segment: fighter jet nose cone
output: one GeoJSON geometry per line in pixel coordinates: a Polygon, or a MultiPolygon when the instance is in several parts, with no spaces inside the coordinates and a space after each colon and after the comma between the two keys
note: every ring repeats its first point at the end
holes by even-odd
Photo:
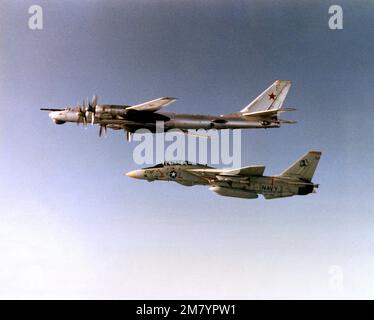
{"type": "Polygon", "coordinates": [[[131,171],[125,174],[128,176],[128,177],[138,179],[143,179],[144,177],[143,170],[134,170],[132,171],[131,171]]]}

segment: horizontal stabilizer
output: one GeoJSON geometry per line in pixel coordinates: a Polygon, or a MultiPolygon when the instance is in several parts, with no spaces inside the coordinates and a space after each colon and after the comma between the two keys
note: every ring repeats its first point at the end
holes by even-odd
{"type": "Polygon", "coordinates": [[[277,121],[280,123],[289,124],[294,124],[298,122],[296,121],[290,121],[292,120],[279,119],[278,117],[277,121]]]}
{"type": "Polygon", "coordinates": [[[262,111],[248,112],[242,113],[244,116],[249,117],[270,117],[279,113],[293,111],[297,110],[294,108],[281,108],[279,109],[275,109],[262,111]]]}

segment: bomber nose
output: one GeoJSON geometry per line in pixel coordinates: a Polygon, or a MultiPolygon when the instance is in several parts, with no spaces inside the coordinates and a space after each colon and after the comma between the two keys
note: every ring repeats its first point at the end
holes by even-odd
{"type": "Polygon", "coordinates": [[[53,111],[48,114],[51,119],[54,120],[63,120],[61,114],[61,112],[59,111],[53,111]]]}
{"type": "Polygon", "coordinates": [[[65,118],[63,114],[61,114],[61,111],[53,111],[49,113],[49,117],[51,118],[54,123],[60,125],[65,123],[66,122],[65,118]]]}
{"type": "Polygon", "coordinates": [[[143,170],[135,170],[131,171],[125,174],[129,177],[137,179],[144,179],[144,174],[143,170]]]}

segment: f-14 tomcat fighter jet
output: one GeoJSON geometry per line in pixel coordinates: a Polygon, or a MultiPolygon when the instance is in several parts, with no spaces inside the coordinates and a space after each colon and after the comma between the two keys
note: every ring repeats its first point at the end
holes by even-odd
{"type": "Polygon", "coordinates": [[[311,181],[322,153],[318,151],[309,151],[303,156],[280,174],[276,176],[263,176],[265,166],[260,165],[250,166],[232,170],[218,169],[212,168],[205,165],[193,164],[188,162],[176,163],[168,162],[139,170],[135,170],[127,173],[127,176],[138,179],[143,179],[150,182],[155,180],[166,181],[174,181],[185,186],[202,185],[209,185],[211,190],[222,196],[234,197],[252,199],[258,198],[258,194],[262,194],[266,199],[270,199],[300,195],[305,195],[316,191],[317,185],[311,181]]]}
{"type": "Polygon", "coordinates": [[[176,98],[165,97],[146,102],[134,106],[123,105],[98,104],[96,95],[89,103],[88,99],[84,101],[83,105],[58,109],[43,108],[40,110],[50,111],[49,115],[55,124],[63,124],[67,122],[83,123],[85,125],[88,123],[100,125],[99,135],[101,136],[103,131],[106,135],[107,128],[118,130],[124,130],[127,135],[127,139],[131,140],[132,133],[139,129],[147,129],[152,132],[156,132],[156,125],[157,121],[163,121],[165,131],[176,128],[185,132],[189,129],[236,129],[259,128],[275,128],[280,127],[282,123],[294,123],[294,121],[283,120],[278,117],[280,113],[287,111],[293,111],[293,108],[283,108],[282,105],[291,86],[291,81],[285,80],[277,80],[254,100],[240,111],[229,114],[217,116],[205,115],[184,114],[165,112],[160,110],[174,102],[176,98]]]}

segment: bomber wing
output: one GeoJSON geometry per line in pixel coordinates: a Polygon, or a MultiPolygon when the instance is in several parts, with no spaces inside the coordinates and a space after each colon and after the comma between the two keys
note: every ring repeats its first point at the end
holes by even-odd
{"type": "Polygon", "coordinates": [[[174,98],[167,97],[163,97],[157,99],[132,106],[127,108],[127,110],[145,111],[148,112],[154,112],[159,110],[176,101],[178,99],[174,98]]]}

